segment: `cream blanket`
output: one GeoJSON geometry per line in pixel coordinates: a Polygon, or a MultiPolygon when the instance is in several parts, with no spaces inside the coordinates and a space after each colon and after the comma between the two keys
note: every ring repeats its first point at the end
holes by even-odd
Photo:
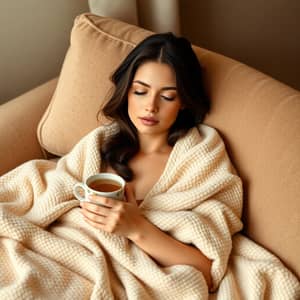
{"type": "Polygon", "coordinates": [[[191,266],[179,265],[163,268],[131,242],[124,238],[95,229],[84,221],[79,211],[79,202],[73,198],[72,189],[74,184],[92,174],[99,172],[102,164],[98,149],[105,138],[117,129],[113,126],[97,128],[79,142],[70,153],[56,163],[44,160],[36,160],[28,162],[0,177],[0,299],[152,299],[296,299],[299,294],[299,282],[275,257],[238,233],[242,227],[240,220],[242,208],[242,188],[240,178],[235,175],[226,153],[224,144],[214,129],[203,125],[198,130],[194,128],[175,145],[162,175],[146,197],[140,207],[144,215],[158,227],[184,243],[192,244],[213,260],[212,271],[215,292],[209,295],[203,275],[191,266]]]}

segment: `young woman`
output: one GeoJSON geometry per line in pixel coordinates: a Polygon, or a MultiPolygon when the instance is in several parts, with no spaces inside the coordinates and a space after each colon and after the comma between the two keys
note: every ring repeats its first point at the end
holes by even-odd
{"type": "Polygon", "coordinates": [[[170,266],[180,264],[192,265],[204,274],[208,286],[212,286],[210,273],[211,261],[199,249],[178,241],[154,225],[141,214],[139,205],[163,173],[174,144],[192,128],[201,123],[209,107],[209,102],[203,90],[200,64],[189,43],[186,39],[176,37],[170,33],[152,35],[139,44],[128,56],[111,77],[116,88],[110,100],[103,109],[104,115],[114,120],[118,125],[120,130],[106,141],[101,150],[102,158],[105,162],[102,171],[109,172],[116,172],[128,181],[126,189],[126,201],[122,201],[94,196],[91,200],[104,206],[97,205],[90,203],[81,203],[82,213],[86,221],[94,227],[126,237],[142,249],[162,266],[170,266]]]}
{"type": "Polygon", "coordinates": [[[242,229],[241,217],[242,209],[242,184],[229,160],[224,143],[215,129],[201,123],[209,108],[209,102],[202,87],[201,68],[188,40],[168,34],[153,34],[137,45],[111,77],[115,86],[114,93],[103,109],[104,115],[112,120],[111,124],[96,128],[80,141],[70,152],[55,163],[47,160],[32,160],[0,177],[0,299],[38,298],[61,299],[209,299],[209,291],[215,291],[214,298],[223,299],[239,299],[243,298],[264,299],[272,295],[284,299],[299,299],[299,283],[277,260],[245,237],[237,233],[242,229]],[[73,195],[73,186],[98,172],[116,172],[127,181],[124,201],[93,196],[90,202],[79,202],[73,195]]]}

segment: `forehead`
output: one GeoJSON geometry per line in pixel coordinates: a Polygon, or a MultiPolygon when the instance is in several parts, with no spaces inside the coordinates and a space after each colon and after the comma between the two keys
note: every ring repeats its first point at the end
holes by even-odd
{"type": "Polygon", "coordinates": [[[144,82],[150,85],[160,86],[164,86],[165,85],[169,86],[171,85],[176,86],[176,78],[175,73],[172,67],[167,64],[163,63],[155,62],[146,62],[140,66],[139,67],[136,72],[134,77],[133,80],[139,80],[144,82]]]}

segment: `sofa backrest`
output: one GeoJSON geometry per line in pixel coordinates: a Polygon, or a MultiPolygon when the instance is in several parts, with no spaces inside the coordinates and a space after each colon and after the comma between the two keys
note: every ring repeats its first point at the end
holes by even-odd
{"type": "MultiPolygon", "coordinates": [[[[245,196],[243,217],[245,234],[280,257],[290,269],[300,276],[300,263],[298,257],[300,250],[300,226],[299,221],[300,197],[300,93],[277,81],[241,63],[202,48],[194,46],[195,51],[204,69],[205,86],[212,101],[212,109],[204,122],[218,129],[224,139],[233,162],[244,183],[245,196]]],[[[79,139],[99,124],[96,117],[98,110],[105,100],[111,88],[109,78],[112,72],[120,62],[133,48],[141,40],[152,33],[141,28],[118,21],[89,14],[84,14],[76,18],[71,35],[71,44],[65,59],[54,96],[39,125],[38,136],[41,144],[48,152],[58,155],[63,155],[69,151],[79,139]]]]}
{"type": "Polygon", "coordinates": [[[210,52],[204,52],[197,47],[195,50],[205,70],[205,77],[207,90],[212,101],[212,110],[204,122],[214,127],[220,132],[224,139],[229,153],[244,183],[244,205],[243,210],[244,232],[252,239],[280,257],[283,262],[300,278],[300,262],[299,258],[300,248],[300,93],[266,75],[238,62],[218,54],[210,52]]]}

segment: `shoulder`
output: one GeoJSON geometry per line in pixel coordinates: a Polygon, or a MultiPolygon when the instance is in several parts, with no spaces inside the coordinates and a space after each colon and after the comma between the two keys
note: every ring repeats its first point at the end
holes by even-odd
{"type": "Polygon", "coordinates": [[[204,143],[212,145],[223,145],[224,147],[224,142],[219,132],[214,128],[210,126],[204,124],[200,124],[197,128],[198,131],[201,138],[204,143]]]}
{"type": "Polygon", "coordinates": [[[176,155],[182,160],[188,159],[192,158],[195,162],[200,160],[204,162],[209,163],[213,161],[220,163],[222,162],[228,165],[232,165],[224,142],[221,136],[215,128],[202,124],[195,127],[191,128],[186,135],[177,141],[173,150],[176,155]]]}
{"type": "Polygon", "coordinates": [[[224,145],[223,138],[222,140],[221,136],[218,131],[214,128],[210,126],[203,124],[201,124],[196,127],[191,128],[184,137],[181,138],[178,142],[181,144],[185,144],[187,148],[200,147],[207,147],[207,150],[211,149],[218,145],[224,145]]]}

